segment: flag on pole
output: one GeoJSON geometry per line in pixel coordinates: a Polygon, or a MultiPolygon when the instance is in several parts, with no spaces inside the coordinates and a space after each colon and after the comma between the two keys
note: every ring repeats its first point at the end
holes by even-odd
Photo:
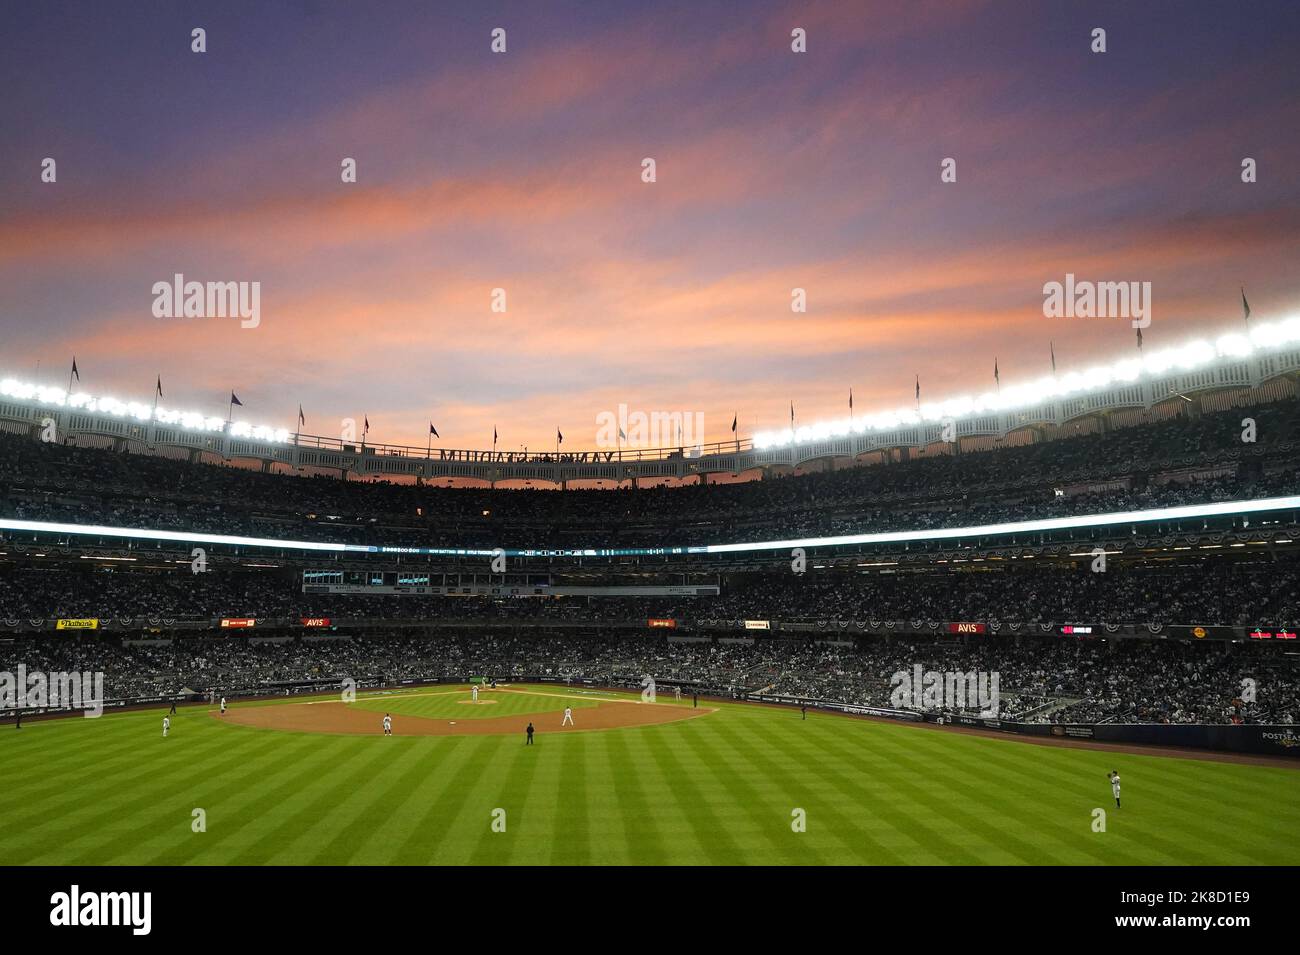
{"type": "Polygon", "coordinates": [[[429,424],[429,432],[430,436],[440,438],[440,434],[435,427],[431,421],[429,424]]]}
{"type": "Polygon", "coordinates": [[[1049,342],[1049,347],[1050,351],[1052,372],[1054,376],[1057,371],[1055,355],[1054,354],[1054,342],[1049,342]]]}
{"type": "Polygon", "coordinates": [[[300,428],[305,426],[305,419],[303,409],[300,403],[298,410],[298,423],[300,428]]]}
{"type": "Polygon", "coordinates": [[[733,421],[731,427],[731,432],[735,435],[737,430],[738,420],[738,413],[733,413],[733,421]]]}
{"type": "Polygon", "coordinates": [[[1138,350],[1141,351],[1143,344],[1143,340],[1142,331],[1140,327],[1136,331],[1136,337],[1138,350]]]}
{"type": "Polygon", "coordinates": [[[850,412],[852,413],[854,405],[853,400],[853,394],[851,386],[849,390],[848,404],[850,412]]]}
{"type": "Polygon", "coordinates": [[[363,414],[363,440],[368,434],[370,425],[368,419],[368,414],[363,414]]]}
{"type": "Polygon", "coordinates": [[[620,426],[618,430],[618,436],[620,441],[628,439],[622,427],[620,426]]]}
{"type": "Polygon", "coordinates": [[[163,397],[163,391],[161,385],[161,380],[159,374],[156,384],[155,397],[159,398],[163,397]]]}
{"type": "Polygon", "coordinates": [[[230,400],[230,406],[243,406],[242,402],[232,390],[230,400]]]}
{"type": "Polygon", "coordinates": [[[80,378],[76,359],[74,355],[72,362],[70,381],[75,378],[79,384],[80,378]]]}
{"type": "Polygon", "coordinates": [[[1244,314],[1244,320],[1248,322],[1251,314],[1251,310],[1248,303],[1244,290],[1244,285],[1241,288],[1242,301],[1244,314]]]}
{"type": "Polygon", "coordinates": [[[919,373],[916,377],[915,394],[915,398],[919,406],[920,395],[919,373]]]}
{"type": "Polygon", "coordinates": [[[791,402],[790,407],[790,412],[791,428],[793,429],[795,425],[795,412],[792,400],[791,402]]]}
{"type": "Polygon", "coordinates": [[[557,425],[557,446],[563,443],[563,436],[561,431],[557,425]]]}
{"type": "Polygon", "coordinates": [[[495,452],[498,441],[498,434],[496,426],[494,424],[493,441],[493,447],[495,452]]]}
{"type": "Polygon", "coordinates": [[[994,372],[995,382],[1000,390],[1000,375],[998,365],[998,361],[995,356],[995,365],[994,372]]]}

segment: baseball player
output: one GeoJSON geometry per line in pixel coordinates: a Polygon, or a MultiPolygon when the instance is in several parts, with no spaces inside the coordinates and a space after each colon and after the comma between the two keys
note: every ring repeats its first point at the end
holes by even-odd
{"type": "Polygon", "coordinates": [[[562,723],[562,727],[566,725],[571,726],[575,726],[572,716],[572,707],[566,706],[564,710],[564,715],[562,723]]]}
{"type": "Polygon", "coordinates": [[[472,702],[478,703],[479,689],[478,684],[473,684],[471,689],[472,695],[472,702]]]}
{"type": "Polygon", "coordinates": [[[383,718],[383,734],[386,736],[392,736],[392,723],[391,716],[386,712],[383,718]]]}
{"type": "Polygon", "coordinates": [[[164,716],[163,721],[163,728],[162,732],[163,738],[167,738],[170,726],[170,716],[164,716]]]}
{"type": "Polygon", "coordinates": [[[226,699],[223,695],[220,700],[220,714],[225,715],[227,708],[227,703],[226,699]]]}
{"type": "Polygon", "coordinates": [[[1117,771],[1113,770],[1108,777],[1111,784],[1117,808],[1120,808],[1120,796],[1121,792],[1120,777],[1117,771]]]}

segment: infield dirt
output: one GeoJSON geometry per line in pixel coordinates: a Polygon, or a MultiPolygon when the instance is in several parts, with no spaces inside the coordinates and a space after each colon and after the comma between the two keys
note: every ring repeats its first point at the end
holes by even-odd
{"type": "MultiPolygon", "coordinates": [[[[425,735],[430,736],[523,734],[530,721],[539,735],[649,726],[683,721],[715,712],[713,708],[701,707],[697,709],[629,701],[599,700],[595,706],[574,710],[575,726],[562,726],[563,702],[555,709],[502,717],[449,720],[399,714],[393,715],[393,735],[425,735]]],[[[209,713],[215,719],[247,726],[293,732],[375,735],[382,734],[382,716],[375,710],[355,707],[340,701],[317,701],[307,703],[231,708],[224,717],[214,710],[209,713]]]]}

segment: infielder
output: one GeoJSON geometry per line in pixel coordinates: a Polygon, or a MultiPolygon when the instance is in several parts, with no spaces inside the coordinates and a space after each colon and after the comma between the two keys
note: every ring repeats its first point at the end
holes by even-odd
{"type": "Polygon", "coordinates": [[[572,707],[566,706],[564,710],[564,715],[562,723],[562,727],[566,725],[571,726],[575,726],[572,716],[572,707]]]}
{"type": "Polygon", "coordinates": [[[225,715],[227,708],[227,704],[226,699],[223,695],[220,700],[220,714],[225,715]]]}
{"type": "Polygon", "coordinates": [[[1120,808],[1120,796],[1121,792],[1120,777],[1117,771],[1112,770],[1108,777],[1110,781],[1117,808],[1120,808]]]}
{"type": "Polygon", "coordinates": [[[163,738],[167,738],[169,730],[170,724],[170,716],[164,716],[163,721],[163,728],[162,732],[163,738]]]}
{"type": "Polygon", "coordinates": [[[383,718],[383,735],[388,736],[392,736],[392,722],[391,717],[387,712],[383,718]]]}

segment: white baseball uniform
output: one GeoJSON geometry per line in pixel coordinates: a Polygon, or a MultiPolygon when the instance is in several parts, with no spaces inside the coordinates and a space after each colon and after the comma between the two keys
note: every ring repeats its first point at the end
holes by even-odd
{"type": "Polygon", "coordinates": [[[573,720],[571,707],[565,707],[563,720],[562,722],[562,726],[567,725],[575,725],[573,720]]]}

